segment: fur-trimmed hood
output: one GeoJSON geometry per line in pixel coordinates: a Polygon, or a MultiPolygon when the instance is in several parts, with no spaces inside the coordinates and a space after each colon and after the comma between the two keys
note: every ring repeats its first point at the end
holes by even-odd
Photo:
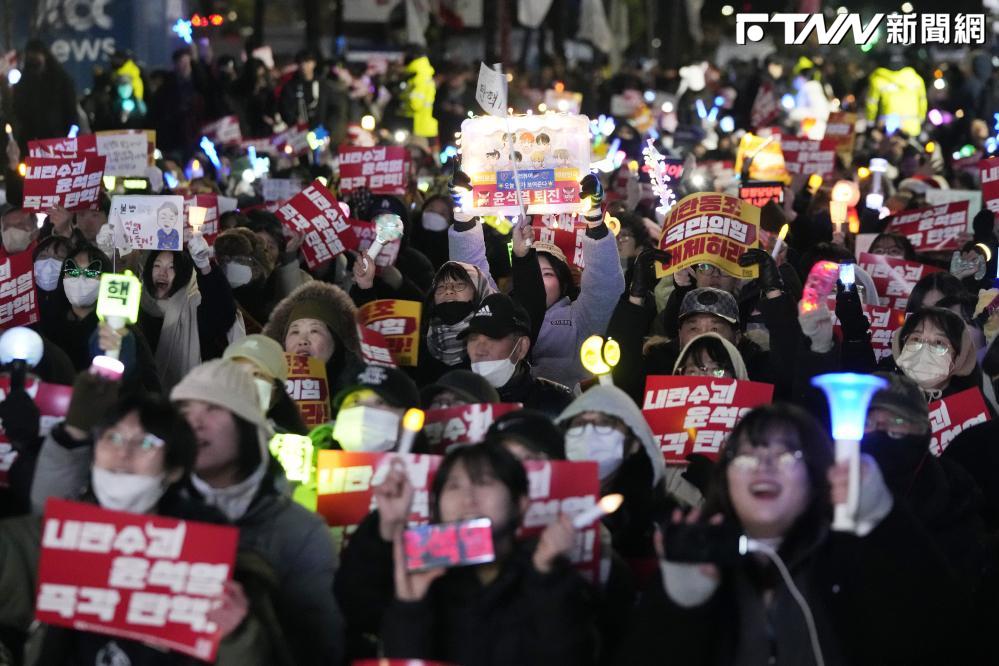
{"type": "Polygon", "coordinates": [[[292,312],[298,305],[310,301],[318,303],[329,314],[325,320],[333,332],[344,344],[347,350],[357,356],[360,352],[356,323],[356,307],[346,292],[336,286],[320,281],[312,281],[300,286],[277,304],[263,329],[263,334],[275,340],[283,346],[286,331],[292,322],[288,320],[292,312]]]}

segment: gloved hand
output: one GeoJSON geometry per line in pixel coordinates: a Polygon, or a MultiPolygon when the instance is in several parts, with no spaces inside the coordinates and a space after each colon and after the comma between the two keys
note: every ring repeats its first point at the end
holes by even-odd
{"type": "Polygon", "coordinates": [[[600,180],[593,174],[587,174],[580,182],[580,198],[583,199],[589,197],[591,201],[591,207],[588,211],[584,213],[584,217],[591,222],[602,220],[603,216],[604,189],[600,180]]]}
{"type": "Polygon", "coordinates": [[[765,295],[769,291],[783,289],[783,285],[777,265],[769,253],[760,248],[751,248],[741,255],[738,260],[739,265],[745,267],[759,265],[759,274],[758,281],[761,294],[765,295]]]}
{"type": "Polygon", "coordinates": [[[630,296],[644,299],[655,286],[656,280],[655,262],[669,262],[672,254],[664,250],[644,248],[635,259],[629,293],[630,296]]]}
{"type": "Polygon", "coordinates": [[[34,401],[25,390],[21,389],[9,393],[4,401],[0,405],[0,425],[9,440],[14,443],[33,443],[39,437],[40,417],[40,411],[34,401]]]}
{"type": "Polygon", "coordinates": [[[112,256],[114,249],[114,235],[110,224],[104,224],[99,230],[95,239],[95,243],[108,257],[112,256]]]}
{"type": "Polygon", "coordinates": [[[833,327],[831,314],[825,304],[821,303],[818,307],[812,310],[800,313],[798,318],[803,332],[811,340],[811,351],[822,354],[831,350],[833,346],[833,327]]]}
{"type": "Polygon", "coordinates": [[[463,211],[463,198],[467,200],[468,194],[472,188],[470,177],[460,169],[457,162],[453,162],[448,184],[448,189],[454,205],[454,220],[458,222],[468,222],[476,217],[463,211]]]}
{"type": "Polygon", "coordinates": [[[845,289],[841,283],[837,283],[836,315],[839,320],[844,340],[868,340],[870,324],[863,311],[861,300],[855,287],[851,289],[845,289]]]}
{"type": "Polygon", "coordinates": [[[66,425],[74,427],[88,433],[117,401],[119,392],[119,382],[109,380],[85,371],[78,374],[74,382],[72,395],[65,421],[66,425]]]}
{"type": "Polygon", "coordinates": [[[199,234],[194,234],[187,243],[187,249],[196,267],[203,272],[207,271],[210,267],[211,249],[203,237],[199,234]]]}

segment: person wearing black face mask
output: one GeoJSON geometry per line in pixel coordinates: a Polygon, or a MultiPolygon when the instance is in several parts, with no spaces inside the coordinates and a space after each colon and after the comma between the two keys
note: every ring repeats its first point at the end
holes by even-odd
{"type": "Polygon", "coordinates": [[[864,437],[861,444],[861,450],[875,458],[887,485],[897,501],[905,504],[935,540],[969,593],[974,593],[981,584],[983,570],[994,555],[984,546],[985,528],[979,491],[972,477],[957,464],[934,455],[928,407],[920,389],[913,381],[901,375],[877,373],[888,381],[888,386],[874,394],[868,410],[864,437]]]}

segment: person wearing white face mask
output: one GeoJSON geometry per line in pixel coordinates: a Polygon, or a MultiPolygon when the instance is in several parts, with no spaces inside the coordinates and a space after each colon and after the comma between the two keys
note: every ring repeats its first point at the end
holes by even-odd
{"type": "Polygon", "coordinates": [[[38,243],[33,252],[33,275],[36,288],[36,294],[40,305],[55,298],[57,291],[63,263],[71,251],[73,244],[69,239],[59,236],[49,236],[38,243]]]}
{"type": "Polygon", "coordinates": [[[966,325],[960,316],[944,308],[928,307],[910,315],[902,327],[892,335],[892,357],[884,359],[879,367],[884,370],[902,372],[916,383],[930,402],[976,386],[982,393],[992,416],[997,416],[996,400],[991,382],[984,378],[976,360],[976,349],[966,325]]]}
{"type": "Polygon", "coordinates": [[[113,349],[119,350],[120,359],[125,366],[124,382],[129,390],[144,390],[151,393],[159,392],[160,385],[156,370],[156,362],[139,328],[130,325],[119,331],[100,323],[95,311],[101,274],[112,269],[112,261],[95,246],[82,241],[73,248],[64,263],[57,287],[51,298],[41,301],[39,305],[41,318],[39,327],[42,334],[67,353],[77,373],[88,369],[94,357],[113,349]]]}
{"type": "Polygon", "coordinates": [[[505,294],[495,293],[485,298],[470,320],[467,328],[458,335],[459,340],[464,340],[472,371],[480,375],[496,388],[503,402],[514,403],[518,402],[554,417],[572,401],[572,395],[568,388],[546,379],[533,377],[527,357],[531,349],[531,326],[529,317],[522,306],[505,294]]]}
{"type": "Polygon", "coordinates": [[[622,509],[604,519],[605,526],[610,530],[615,550],[624,557],[644,557],[652,554],[652,520],[657,511],[675,504],[698,505],[702,500],[700,492],[681,475],[681,470],[666,467],[657,441],[641,412],[628,394],[613,385],[595,385],[575,399],[555,420],[565,429],[565,451],[567,460],[597,462],[602,494],[619,493],[625,497],[622,509]]]}
{"type": "Polygon", "coordinates": [[[15,209],[6,210],[0,218],[0,236],[2,236],[3,249],[8,255],[26,251],[38,237],[39,231],[34,214],[23,209],[15,209]]]}
{"type": "MultiPolygon", "coordinates": [[[[420,393],[415,383],[404,371],[397,368],[374,365],[370,365],[357,375],[355,384],[344,389],[335,397],[334,405],[338,410],[332,433],[333,438],[344,451],[382,452],[394,450],[398,443],[403,416],[407,409],[420,406],[420,393]]],[[[414,448],[423,449],[422,435],[417,441],[414,448]]]]}

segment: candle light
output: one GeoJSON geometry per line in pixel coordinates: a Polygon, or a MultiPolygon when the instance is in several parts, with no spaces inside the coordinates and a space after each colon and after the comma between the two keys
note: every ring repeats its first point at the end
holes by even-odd
{"type": "Polygon", "coordinates": [[[784,244],[784,240],[789,230],[789,226],[786,222],[781,228],[778,234],[777,239],[771,254],[772,258],[776,260],[784,244]]]}
{"type": "Polygon", "coordinates": [[[425,418],[425,414],[422,410],[415,408],[408,409],[403,417],[403,429],[398,448],[398,453],[403,454],[408,454],[411,450],[416,436],[422,429],[425,418]]]}
{"type": "Polygon", "coordinates": [[[572,522],[574,529],[582,529],[590,525],[604,516],[613,513],[620,507],[623,502],[623,495],[614,493],[603,497],[592,507],[578,514],[573,518],[572,522]]]}

